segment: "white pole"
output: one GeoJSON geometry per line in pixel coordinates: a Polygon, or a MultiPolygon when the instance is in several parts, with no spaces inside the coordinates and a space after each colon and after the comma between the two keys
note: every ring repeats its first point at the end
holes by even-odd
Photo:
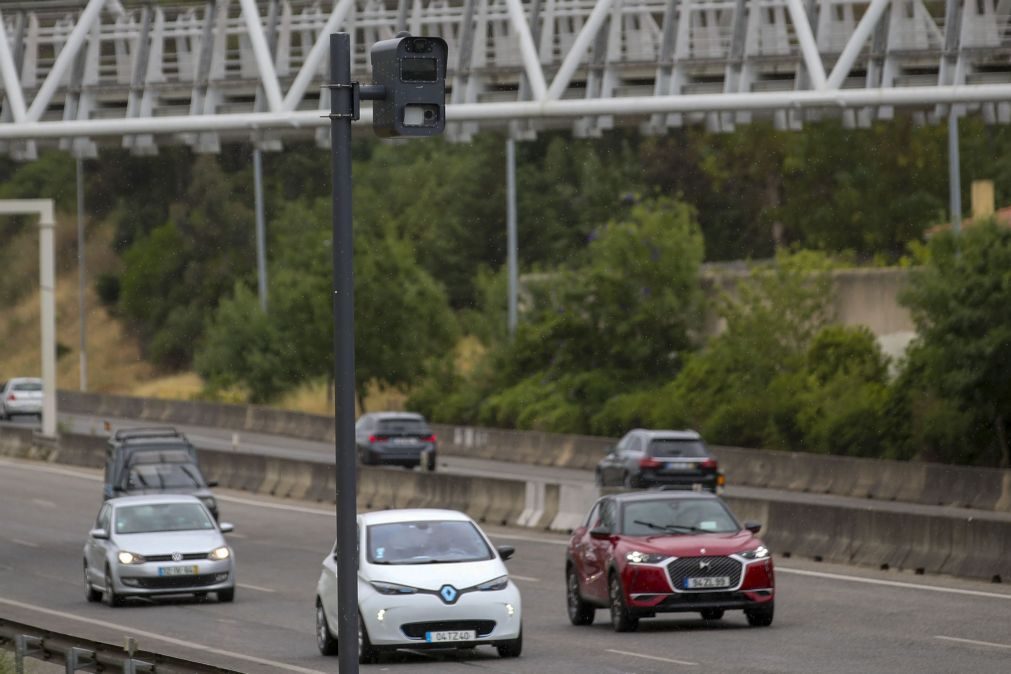
{"type": "Polygon", "coordinates": [[[258,278],[258,290],[261,310],[265,313],[267,312],[268,302],[265,229],[264,201],[263,194],[261,149],[254,145],[253,153],[254,175],[254,194],[255,216],[256,250],[258,278]]]}
{"type": "Polygon", "coordinates": [[[607,17],[611,8],[612,0],[598,0],[587,21],[578,35],[555,76],[546,95],[547,100],[558,100],[567,87],[591,41],[595,38],[603,22],[607,17]]]}
{"type": "Polygon", "coordinates": [[[506,0],[511,22],[518,38],[521,55],[524,63],[525,69],[532,91],[534,100],[541,100],[545,98],[546,92],[546,83],[540,62],[520,0],[506,0]]]}
{"type": "Polygon", "coordinates": [[[870,36],[888,5],[890,0],[872,0],[853,33],[846,44],[827,81],[826,85],[827,89],[839,89],[850,71],[857,57],[870,36]]]}
{"type": "Polygon", "coordinates": [[[250,40],[260,73],[262,83],[270,111],[275,112],[281,112],[283,105],[279,83],[269,49],[264,35],[259,12],[254,0],[240,0],[243,14],[247,28],[247,34],[250,40]]]}
{"type": "MultiPolygon", "coordinates": [[[[323,59],[328,53],[330,34],[336,31],[337,26],[342,23],[352,7],[354,0],[339,0],[317,38],[284,99],[282,109],[287,112],[294,111],[302,99],[308,86],[317,73],[323,59]]],[[[329,120],[325,120],[323,124],[329,124],[329,120]]]]}
{"type": "Polygon", "coordinates": [[[39,223],[40,243],[41,332],[43,395],[42,436],[49,438],[56,438],[56,422],[57,406],[55,316],[55,239],[54,232],[55,226],[50,203],[50,211],[41,215],[39,223]]]}
{"type": "Polygon", "coordinates": [[[508,335],[513,336],[517,328],[518,262],[518,250],[515,169],[515,139],[509,138],[506,145],[507,163],[507,245],[508,289],[508,335]]]}
{"type": "Polygon", "coordinates": [[[78,245],[79,289],[78,287],[80,343],[79,364],[80,372],[79,387],[82,392],[87,392],[88,385],[86,322],[86,269],[84,208],[83,161],[80,157],[76,159],[77,214],[77,239],[78,245]]]}
{"type": "Polygon", "coordinates": [[[2,15],[0,15],[0,73],[13,118],[16,123],[24,120],[26,116],[26,107],[22,89],[8,41],[6,30],[2,15]]]}
{"type": "Polygon", "coordinates": [[[787,5],[808,73],[811,80],[812,88],[817,90],[824,89],[826,85],[826,76],[823,63],[813,36],[808,16],[800,0],[787,0],[787,5]]]}

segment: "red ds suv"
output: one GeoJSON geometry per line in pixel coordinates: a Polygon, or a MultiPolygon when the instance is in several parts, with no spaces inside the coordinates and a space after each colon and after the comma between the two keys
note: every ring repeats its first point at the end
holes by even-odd
{"type": "Polygon", "coordinates": [[[625,493],[605,496],[595,503],[582,526],[573,532],[566,554],[567,608],[570,621],[576,625],[591,625],[597,608],[609,608],[612,625],[619,632],[636,630],[639,619],[667,612],[698,612],[706,620],[720,620],[726,610],[742,610],[751,626],[769,626],[773,621],[775,592],[773,562],[769,551],[756,535],[761,525],[748,523],[742,526],[719,497],[706,493],[657,491],[625,493]]]}

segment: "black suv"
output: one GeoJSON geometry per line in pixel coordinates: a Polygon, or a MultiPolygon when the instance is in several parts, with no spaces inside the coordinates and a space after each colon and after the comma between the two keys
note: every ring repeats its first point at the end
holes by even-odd
{"type": "Polygon", "coordinates": [[[183,434],[170,427],[119,428],[108,440],[103,495],[104,499],[130,495],[165,493],[194,495],[202,501],[214,517],[218,518],[218,504],[209,490],[218,483],[206,481],[198,466],[196,449],[183,434]]]}
{"type": "Polygon", "coordinates": [[[669,488],[703,490],[714,492],[724,485],[724,477],[718,468],[718,463],[698,433],[690,430],[657,430],[635,429],[626,434],[598,465],[595,474],[597,484],[601,486],[622,486],[626,488],[665,486],[669,488]]]}
{"type": "Polygon", "coordinates": [[[403,412],[378,412],[364,414],[358,421],[355,426],[357,451],[362,464],[369,465],[381,464],[386,465],[398,465],[407,468],[423,466],[430,471],[436,470],[437,447],[436,438],[423,416],[417,413],[403,412]]]}

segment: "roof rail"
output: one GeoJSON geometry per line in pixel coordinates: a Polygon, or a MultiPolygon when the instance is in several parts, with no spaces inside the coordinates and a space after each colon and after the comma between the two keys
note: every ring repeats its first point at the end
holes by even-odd
{"type": "Polygon", "coordinates": [[[177,437],[182,438],[186,437],[173,427],[132,427],[116,430],[113,436],[113,440],[125,440],[135,438],[177,437]]]}

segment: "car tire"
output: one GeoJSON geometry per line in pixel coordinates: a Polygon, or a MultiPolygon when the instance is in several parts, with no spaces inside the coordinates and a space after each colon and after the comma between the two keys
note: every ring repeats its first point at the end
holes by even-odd
{"type": "Polygon", "coordinates": [[[84,580],[85,592],[86,598],[89,603],[96,603],[102,600],[103,594],[101,591],[95,589],[91,583],[88,574],[88,569],[86,561],[83,566],[84,580]]]}
{"type": "Polygon", "coordinates": [[[634,631],[638,628],[639,622],[639,618],[631,614],[625,602],[624,593],[621,584],[620,578],[617,572],[611,572],[609,579],[610,613],[612,626],[615,632],[629,632],[634,631]]]}
{"type": "Polygon", "coordinates": [[[634,489],[638,488],[638,481],[629,473],[625,471],[623,478],[623,487],[626,489],[634,489]]]}
{"type": "Polygon", "coordinates": [[[567,599],[567,611],[570,622],[574,625],[581,626],[591,625],[595,617],[595,607],[584,601],[580,593],[578,577],[574,569],[570,566],[567,570],[566,577],[567,599]]]}
{"type": "Polygon", "coordinates": [[[426,470],[429,472],[436,472],[437,468],[437,458],[434,453],[428,455],[426,459],[426,470]]]}
{"type": "Polygon", "coordinates": [[[703,620],[713,621],[722,619],[725,613],[725,609],[703,609],[701,612],[701,616],[703,620]]]}
{"type": "Polygon", "coordinates": [[[496,647],[498,654],[501,658],[516,658],[520,656],[522,652],[523,643],[522,626],[521,626],[518,638],[498,643],[496,647]]]}
{"type": "Polygon", "coordinates": [[[338,654],[338,642],[330,630],[323,606],[321,600],[317,597],[316,606],[316,638],[317,646],[321,654],[325,656],[332,656],[338,654]]]}
{"type": "Polygon", "coordinates": [[[773,623],[774,613],[774,605],[770,605],[757,609],[744,610],[745,615],[750,626],[755,627],[768,627],[773,623]]]}
{"type": "Polygon", "coordinates": [[[121,595],[115,592],[114,585],[110,568],[107,565],[105,572],[105,583],[104,598],[105,602],[109,607],[114,608],[122,606],[124,603],[124,597],[121,595]]]}
{"type": "Polygon", "coordinates": [[[368,636],[367,629],[361,616],[359,613],[359,628],[358,651],[359,664],[370,664],[378,661],[378,651],[372,646],[368,636]]]}
{"type": "Polygon", "coordinates": [[[235,587],[216,591],[217,598],[219,603],[230,603],[234,602],[235,594],[235,587]]]}

